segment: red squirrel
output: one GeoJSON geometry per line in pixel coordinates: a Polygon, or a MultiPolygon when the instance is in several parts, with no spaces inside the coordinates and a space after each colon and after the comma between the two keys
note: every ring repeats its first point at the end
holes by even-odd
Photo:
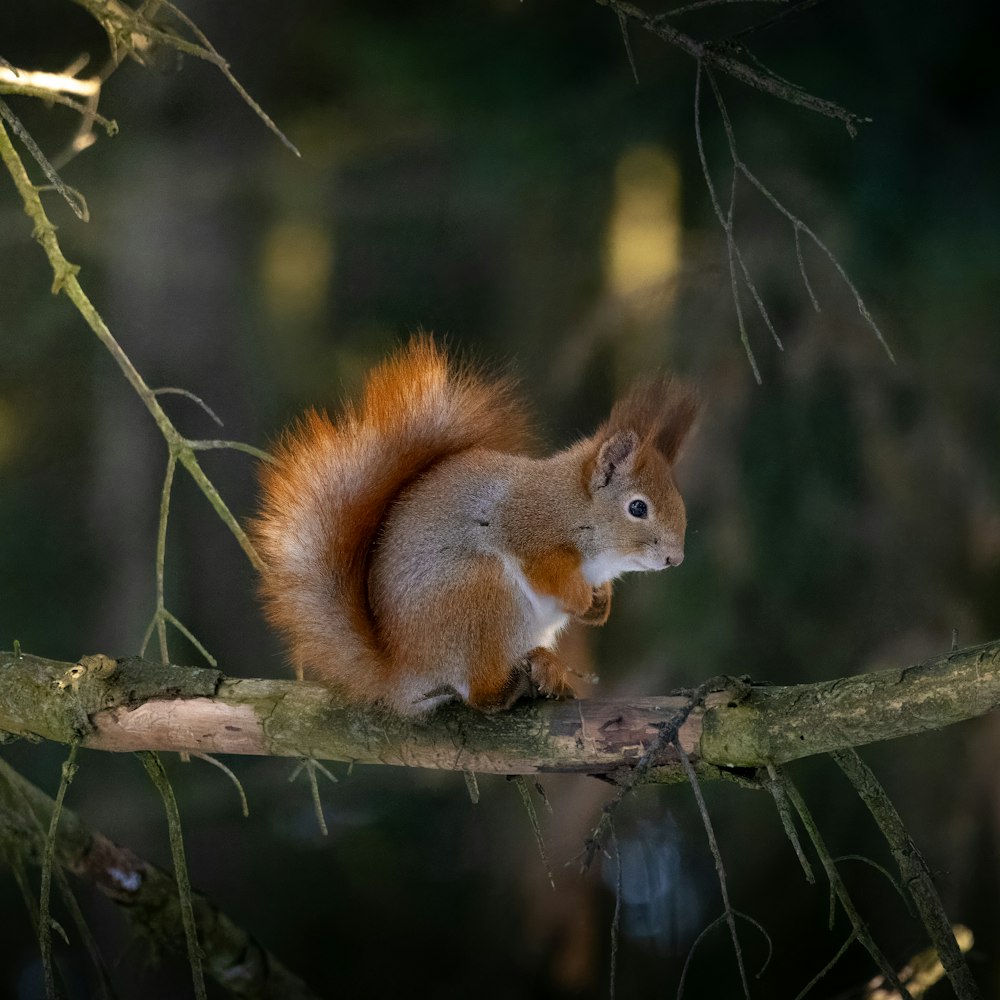
{"type": "Polygon", "coordinates": [[[250,529],[266,564],[261,589],[267,617],[285,637],[296,669],[333,687],[350,702],[383,705],[403,715],[416,715],[457,697],[486,713],[509,708],[521,695],[572,696],[566,669],[553,647],[570,618],[600,626],[609,616],[612,581],[626,572],[660,570],[681,564],[687,515],[671,471],[698,409],[694,393],[668,378],[648,379],[619,401],[595,434],[549,457],[533,458],[528,419],[508,380],[491,378],[451,359],[424,334],[369,372],[360,402],[346,405],[336,422],[312,410],[279,441],[275,463],[261,467],[262,506],[250,529]]]}

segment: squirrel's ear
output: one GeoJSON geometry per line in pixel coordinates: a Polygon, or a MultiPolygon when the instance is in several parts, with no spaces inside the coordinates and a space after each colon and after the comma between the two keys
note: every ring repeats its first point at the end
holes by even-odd
{"type": "Polygon", "coordinates": [[[616,475],[630,468],[639,443],[637,434],[631,430],[617,431],[604,440],[599,449],[590,482],[591,493],[599,489],[608,486],[616,475]]]}
{"type": "Polygon", "coordinates": [[[693,390],[685,386],[672,382],[669,388],[667,403],[660,427],[655,439],[655,447],[671,465],[675,463],[688,436],[697,415],[699,404],[698,396],[693,390]]]}

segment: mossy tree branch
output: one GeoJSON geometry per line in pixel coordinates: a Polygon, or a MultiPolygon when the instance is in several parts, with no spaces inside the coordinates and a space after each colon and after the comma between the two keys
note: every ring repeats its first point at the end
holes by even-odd
{"type": "Polygon", "coordinates": [[[20,195],[25,212],[34,223],[33,235],[45,251],[54,274],[52,288],[53,294],[64,293],[102,344],[108,350],[152,417],[163,435],[170,453],[188,472],[232,533],[252,563],[258,570],[262,568],[261,560],[240,525],[200,466],[195,453],[195,445],[181,434],[159,404],[156,392],[149,387],[109,329],[78,281],[79,266],[69,262],[63,253],[57,237],[57,228],[48,217],[39,195],[39,190],[33,183],[2,122],[0,122],[0,156],[20,195]]]}
{"type": "MultiPolygon", "coordinates": [[[[65,869],[115,902],[132,926],[160,947],[184,956],[187,950],[175,877],[88,827],[76,813],[63,807],[54,845],[54,859],[58,873],[65,869]]],[[[314,1000],[316,994],[204,895],[192,893],[193,912],[206,973],[232,996],[297,1000],[314,1000]]],[[[45,848],[45,833],[56,805],[52,799],[0,759],[0,848],[21,865],[41,866],[45,848]]]]}
{"type": "MultiPolygon", "coordinates": [[[[598,774],[623,783],[659,737],[662,727],[689,701],[684,695],[610,700],[544,701],[522,704],[503,716],[484,716],[459,705],[447,706],[424,719],[408,720],[343,705],[325,686],[309,682],[230,678],[213,669],[162,665],[134,658],[87,657],[78,665],[15,653],[0,653],[0,730],[111,751],[155,750],[285,756],[504,774],[552,771],[598,774]]],[[[911,667],[884,670],[812,684],[772,688],[734,681],[730,689],[711,693],[678,729],[678,740],[703,777],[785,763],[800,758],[937,729],[1000,707],[1000,645],[999,641],[953,652],[911,667]]],[[[684,770],[675,747],[665,744],[648,770],[652,781],[684,781],[684,770]]]]}

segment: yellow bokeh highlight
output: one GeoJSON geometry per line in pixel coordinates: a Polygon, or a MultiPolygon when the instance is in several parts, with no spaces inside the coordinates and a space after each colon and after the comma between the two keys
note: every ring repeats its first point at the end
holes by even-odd
{"type": "Polygon", "coordinates": [[[644,144],[631,147],[622,155],[615,169],[615,192],[606,245],[606,271],[609,291],[623,298],[645,299],[641,293],[656,293],[657,307],[661,309],[672,300],[674,281],[680,265],[681,245],[680,196],[680,173],[675,157],[659,146],[644,144]]]}
{"type": "Polygon", "coordinates": [[[317,318],[325,307],[334,265],[334,249],[332,237],[328,230],[317,225],[302,221],[282,221],[273,226],[265,238],[261,266],[261,289],[266,306],[277,321],[308,322],[317,318]]]}

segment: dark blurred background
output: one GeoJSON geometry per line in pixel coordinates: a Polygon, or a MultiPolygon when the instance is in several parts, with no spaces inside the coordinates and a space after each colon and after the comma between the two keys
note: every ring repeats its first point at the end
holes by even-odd
{"type": "MultiPolygon", "coordinates": [[[[634,28],[635,85],[615,15],[596,4],[564,2],[182,2],[231,63],[236,74],[303,152],[297,160],[270,134],[210,64],[164,56],[149,69],[127,62],[108,82],[101,106],[123,129],[66,164],[62,176],[89,199],[91,223],[79,224],[53,194],[46,201],[85,288],[148,383],[196,392],[225,420],[223,432],[184,397],[163,400],[182,431],[264,444],[304,405],[335,404],[400,338],[423,326],[475,357],[514,365],[553,448],[591,430],[633,376],[664,365],[696,381],[706,401],[701,424],[678,473],[691,520],[683,570],[620,582],[609,626],[565,641],[580,665],[599,672],[602,692],[662,693],[722,672],[793,684],[914,661],[1000,635],[1000,211],[996,73],[986,4],[822,3],[744,39],[773,70],[874,120],[852,141],[840,125],[720,77],[744,160],[834,250],[864,296],[897,357],[891,364],[831,263],[804,242],[804,264],[823,311],[815,312],[799,274],[792,227],[747,183],[738,188],[737,236],[785,346],[778,352],[745,292],[741,299],[764,384],[756,385],[736,325],[725,245],[699,165],[693,125],[694,63],[634,28]]],[[[573,864],[608,792],[594,781],[545,779],[554,813],[541,816],[558,889],[552,892],[515,787],[484,777],[481,803],[472,806],[461,775],[333,766],[341,783],[323,788],[330,837],[318,833],[307,786],[286,760],[228,759],[250,794],[251,818],[242,820],[236,794],[215,768],[171,759],[194,882],[324,996],[595,997],[607,995],[616,863],[606,858],[584,879],[573,864]]],[[[155,534],[166,447],[138,399],[67,301],[50,296],[51,275],[10,182],[0,181],[0,643],[57,658],[136,652],[153,607],[155,534]]],[[[971,963],[988,996],[1000,989],[1000,798],[995,769],[1000,726],[992,717],[865,751],[934,869],[949,913],[976,934],[971,963]]],[[[691,941],[722,911],[717,881],[689,788],[641,789],[619,816],[623,893],[616,996],[673,995],[691,941]]],[[[775,953],[754,995],[790,998],[826,963],[849,933],[843,917],[828,931],[826,889],[806,885],[768,797],[728,785],[706,788],[736,907],[768,928],[775,953]]],[[[178,472],[168,538],[166,602],[234,675],[286,676],[282,652],[260,619],[251,567],[187,476],[178,472]]],[[[164,817],[139,762],[85,752],[67,803],[102,831],[150,859],[169,864],[164,817]]],[[[108,52],[104,34],[79,6],[60,0],[3,5],[0,54],[16,66],[59,71],[85,51],[99,67],[108,52]]],[[[83,891],[84,907],[125,998],[190,996],[187,964],[134,940],[112,905],[83,891]]],[[[793,768],[833,851],[892,862],[863,807],[832,765],[815,760],[793,768]]],[[[842,869],[887,956],[898,966],[927,945],[924,933],[882,874],[848,861],[842,869]]],[[[0,871],[0,996],[40,996],[38,949],[13,879],[0,871]]],[[[734,997],[739,979],[724,927],[698,948],[684,996],[734,997]]],[[[253,459],[215,452],[202,462],[239,517],[254,510],[253,459]]],[[[54,157],[77,127],[71,111],[8,97],[43,149],[54,157]]],[[[722,38],[775,12],[762,3],[699,12],[676,21],[701,37],[722,38]]],[[[63,748],[12,745],[2,755],[53,792],[63,748]]],[[[858,994],[873,969],[855,946],[814,993],[822,997],[858,994]]],[[[716,186],[727,197],[730,172],[720,116],[705,96],[702,128],[716,186]]],[[[91,996],[85,957],[78,946],[56,948],[74,997],[91,996]]],[[[748,923],[740,929],[753,972],[767,949],[748,923]]],[[[196,664],[199,654],[172,633],[171,658],[196,664]]]]}

